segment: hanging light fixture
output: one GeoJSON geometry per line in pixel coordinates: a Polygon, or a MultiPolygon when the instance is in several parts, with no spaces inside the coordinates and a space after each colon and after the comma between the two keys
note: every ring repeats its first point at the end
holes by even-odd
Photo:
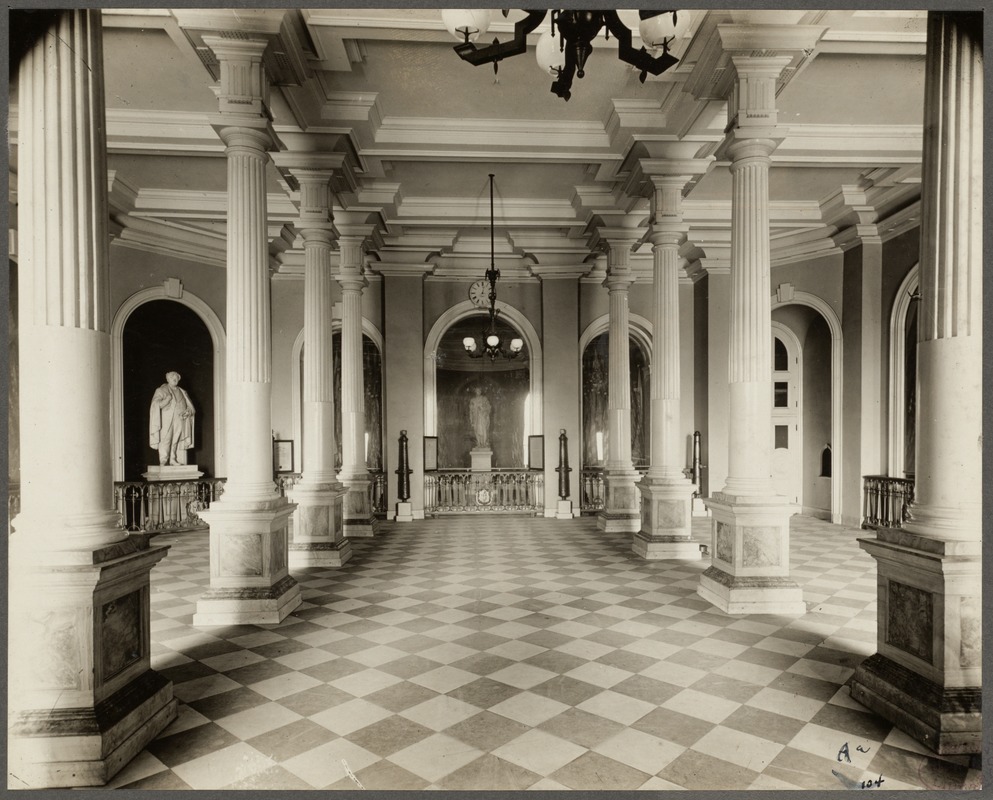
{"type": "MultiPolygon", "coordinates": [[[[539,39],[536,55],[540,67],[554,76],[551,91],[565,100],[570,100],[573,77],[584,78],[587,60],[593,51],[592,41],[605,27],[607,39],[612,33],[618,42],[618,58],[640,70],[639,80],[644,83],[648,74],[659,75],[679,61],[669,53],[669,47],[677,32],[677,11],[639,11],[641,35],[652,37],[646,41],[655,53],[632,46],[632,33],[614,10],[551,10],[551,31],[539,39]]],[[[486,29],[471,17],[488,11],[443,11],[446,26],[453,34],[464,40],[453,48],[462,59],[476,66],[488,63],[493,63],[495,73],[501,60],[524,53],[527,48],[527,35],[533,32],[545,18],[548,10],[525,10],[526,16],[515,23],[513,40],[501,43],[496,37],[490,45],[477,48],[473,40],[486,29]]],[[[510,12],[503,10],[505,18],[510,12]]]]}
{"type": "MultiPolygon", "coordinates": [[[[522,339],[516,337],[511,339],[507,348],[505,348],[496,329],[496,316],[500,313],[495,307],[497,297],[496,290],[496,282],[501,274],[495,266],[493,182],[495,175],[489,173],[491,264],[484,277],[489,283],[489,290],[487,298],[489,302],[489,325],[482,333],[478,341],[475,337],[468,336],[463,339],[463,346],[469,358],[479,358],[485,355],[494,360],[498,357],[513,359],[521,354],[524,344],[522,339]]],[[[478,282],[470,288],[470,296],[472,299],[477,291],[485,291],[485,282],[478,282]]]]}

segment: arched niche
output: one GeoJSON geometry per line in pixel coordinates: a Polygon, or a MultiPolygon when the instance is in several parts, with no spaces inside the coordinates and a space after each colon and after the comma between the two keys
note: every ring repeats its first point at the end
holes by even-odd
{"type": "MultiPolygon", "coordinates": [[[[467,299],[451,307],[438,318],[427,334],[424,352],[424,436],[437,436],[439,423],[436,365],[443,336],[454,324],[471,317],[478,317],[484,324],[489,319],[467,299]]],[[[498,300],[496,304],[500,319],[518,333],[524,341],[529,360],[530,403],[525,427],[533,435],[542,434],[542,414],[543,358],[541,344],[536,330],[527,317],[514,307],[498,300]]],[[[477,361],[490,361],[485,356],[477,361]]]]}
{"type": "Polygon", "coordinates": [[[817,311],[827,324],[830,332],[831,344],[831,439],[833,454],[833,462],[831,494],[831,522],[840,523],[842,518],[843,456],[843,374],[842,365],[843,355],[841,322],[835,311],[827,302],[813,294],[795,290],[789,299],[779,300],[777,294],[773,292],[771,308],[773,310],[792,304],[807,306],[817,311]]]}
{"type": "MultiPolygon", "coordinates": [[[[607,356],[607,334],[609,330],[609,315],[604,315],[592,321],[581,334],[579,342],[579,370],[581,378],[580,414],[582,436],[580,446],[582,468],[602,465],[606,451],[605,444],[598,450],[597,431],[606,434],[607,382],[608,367],[607,356]],[[596,421],[602,417],[598,428],[596,421]]],[[[651,429],[650,410],[651,406],[650,371],[652,360],[652,326],[648,320],[636,314],[629,314],[630,374],[632,383],[631,410],[632,460],[635,466],[646,467],[650,465],[651,429]]]]}
{"type": "MultiPolygon", "coordinates": [[[[371,387],[376,387],[371,396],[366,396],[365,413],[366,432],[370,439],[378,432],[380,470],[385,468],[387,456],[384,444],[385,419],[383,413],[383,335],[370,320],[363,318],[362,323],[364,389],[368,395],[371,387]],[[368,372],[369,358],[373,351],[378,355],[378,378],[374,380],[368,372]]],[[[293,439],[298,443],[294,450],[294,471],[299,472],[303,471],[303,366],[304,332],[302,327],[294,341],[291,351],[291,398],[293,439]]],[[[340,468],[341,439],[340,353],[341,319],[335,319],[332,323],[333,345],[332,349],[335,381],[335,432],[338,463],[336,468],[340,468]]],[[[370,469],[376,469],[374,463],[370,460],[370,469]]]]}
{"type": "Polygon", "coordinates": [[[917,304],[916,299],[919,288],[919,265],[914,265],[899,287],[890,318],[889,359],[889,476],[904,477],[914,472],[916,401],[917,304]]]}
{"type": "Polygon", "coordinates": [[[117,310],[111,328],[111,354],[112,370],[111,381],[113,450],[114,454],[113,473],[115,482],[124,480],[124,402],[123,347],[125,326],[133,313],[141,306],[152,301],[164,300],[178,303],[192,310],[205,325],[210,337],[213,351],[213,447],[214,473],[216,477],[226,477],[225,422],[225,365],[226,345],[224,328],[212,308],[200,298],[182,287],[177,279],[169,279],[161,285],[142,290],[130,296],[117,310]]]}

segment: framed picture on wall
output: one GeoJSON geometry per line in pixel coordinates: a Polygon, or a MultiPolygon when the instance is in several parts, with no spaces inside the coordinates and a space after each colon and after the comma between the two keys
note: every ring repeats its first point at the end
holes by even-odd
{"type": "Polygon", "coordinates": [[[424,471],[433,471],[438,469],[438,437],[434,437],[424,436],[424,471]]]}
{"type": "Polygon", "coordinates": [[[528,437],[528,468],[534,470],[539,470],[544,469],[544,439],[543,435],[532,435],[528,437]]]}
{"type": "Polygon", "coordinates": [[[287,440],[273,439],[273,454],[274,472],[278,474],[291,473],[294,471],[294,444],[293,440],[287,440]]]}

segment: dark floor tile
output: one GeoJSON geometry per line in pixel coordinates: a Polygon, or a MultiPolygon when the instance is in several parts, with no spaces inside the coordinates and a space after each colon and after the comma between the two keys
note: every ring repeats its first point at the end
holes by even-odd
{"type": "Polygon", "coordinates": [[[714,673],[710,673],[693,684],[690,688],[708,694],[717,696],[740,703],[745,703],[761,690],[761,686],[714,673]]]}
{"type": "Polygon", "coordinates": [[[635,673],[647,668],[657,662],[658,660],[641,654],[623,650],[615,650],[599,657],[594,661],[635,673]]]}
{"type": "Polygon", "coordinates": [[[658,773],[661,778],[691,790],[716,790],[735,791],[748,789],[759,773],[739,766],[715,757],[692,750],[686,750],[658,773]]]}
{"type": "Polygon", "coordinates": [[[763,636],[765,635],[729,628],[723,628],[707,638],[716,640],[725,641],[750,647],[767,637],[763,636]]]}
{"type": "Polygon", "coordinates": [[[665,708],[658,708],[648,713],[630,726],[635,729],[689,748],[707,733],[715,727],[713,723],[702,720],[665,708]]]}
{"type": "MultiPolygon", "coordinates": [[[[371,619],[360,619],[354,621],[345,623],[335,627],[339,632],[346,633],[356,637],[381,629],[385,626],[371,619]]],[[[326,646],[328,650],[334,645],[339,643],[333,642],[326,646]]],[[[349,611],[350,614],[354,612],[349,611]]]]}
{"type": "MultiPolygon", "coordinates": [[[[967,767],[952,763],[933,756],[920,754],[883,744],[877,751],[866,771],[871,776],[880,775],[927,789],[940,790],[957,790],[962,788],[968,771],[967,767]]],[[[885,782],[880,788],[886,789],[885,782]]]]}
{"type": "Polygon", "coordinates": [[[294,670],[278,662],[270,660],[264,660],[225,672],[225,676],[243,685],[249,685],[285,674],[294,670]]]}
{"type": "Polygon", "coordinates": [[[845,783],[835,775],[834,771],[841,772],[843,776],[848,775],[837,762],[786,746],[772,761],[762,773],[803,789],[836,789],[845,788],[845,783]]]}
{"type": "MultiPolygon", "coordinates": [[[[479,675],[487,675],[517,663],[511,659],[491,653],[477,653],[451,663],[452,667],[479,675]]],[[[438,644],[437,640],[433,640],[434,644],[438,644]]]]}
{"type": "Polygon", "coordinates": [[[616,648],[621,648],[629,644],[637,639],[637,637],[622,632],[604,629],[597,631],[581,638],[616,648]]]}
{"type": "Polygon", "coordinates": [[[295,639],[308,634],[320,632],[326,630],[324,626],[307,621],[294,620],[291,624],[283,626],[278,629],[280,633],[291,639],[295,639]]]}
{"type": "Polygon", "coordinates": [[[713,671],[724,665],[730,658],[715,655],[692,649],[687,648],[667,656],[665,660],[691,667],[705,671],[713,671]]]}
{"type": "Polygon", "coordinates": [[[211,657],[241,650],[242,648],[228,641],[222,640],[221,641],[211,642],[184,649],[183,654],[198,661],[201,661],[211,657]]]}
{"type": "Polygon", "coordinates": [[[408,679],[443,666],[438,662],[428,659],[416,654],[412,654],[378,666],[379,670],[403,679],[408,679]]]}
{"type": "Polygon", "coordinates": [[[839,684],[813,678],[795,673],[785,672],[768,684],[769,688],[826,702],[838,692],[839,684]]]}
{"type": "MultiPolygon", "coordinates": [[[[357,772],[356,777],[365,790],[419,790],[424,788],[428,785],[427,781],[391,762],[382,760],[357,772]]],[[[340,781],[327,788],[349,790],[354,791],[357,787],[350,778],[346,777],[340,781]]]]}
{"type": "Polygon", "coordinates": [[[613,691],[648,702],[660,705],[670,698],[682,691],[683,687],[661,681],[642,675],[633,675],[610,688],[613,691]]]}
{"type": "Polygon", "coordinates": [[[524,659],[524,663],[539,667],[556,673],[563,674],[587,662],[589,660],[565,652],[554,650],[547,650],[524,659]]]}
{"type": "MultiPolygon", "coordinates": [[[[396,627],[416,633],[423,633],[427,631],[433,630],[439,627],[439,623],[435,620],[428,619],[422,616],[418,616],[413,619],[407,620],[396,625],[396,627]]],[[[414,606],[403,609],[409,613],[418,614],[422,613],[411,609],[418,607],[414,606]]],[[[437,610],[443,610],[439,606],[437,610]]],[[[437,612],[428,612],[432,614],[437,612]]]]}
{"type": "Polygon", "coordinates": [[[345,738],[371,752],[384,758],[434,734],[432,730],[404,717],[394,715],[349,734],[345,738]]]}
{"type": "Polygon", "coordinates": [[[483,751],[491,751],[516,738],[529,730],[527,726],[505,717],[493,713],[489,711],[484,711],[476,715],[445,729],[444,733],[483,751]]]}
{"type": "Polygon", "coordinates": [[[392,712],[397,713],[426,701],[437,695],[435,691],[413,683],[403,681],[363,697],[363,700],[374,703],[392,712]]]}
{"type": "Polygon", "coordinates": [[[574,706],[602,692],[603,688],[565,675],[558,675],[530,689],[531,692],[569,705],[574,706]]]}
{"type": "Polygon", "coordinates": [[[524,768],[499,758],[491,753],[488,753],[460,768],[438,781],[438,786],[444,790],[454,791],[477,790],[504,791],[518,791],[526,789],[540,780],[542,776],[524,768]]]}
{"type": "Polygon", "coordinates": [[[816,646],[803,655],[803,658],[853,669],[865,658],[860,654],[846,652],[832,648],[820,646],[816,646]]]}
{"type": "Polygon", "coordinates": [[[542,730],[587,748],[592,748],[624,729],[624,725],[576,708],[570,708],[558,715],[541,723],[538,727],[542,730]]]}
{"type": "Polygon", "coordinates": [[[284,768],[278,765],[248,776],[225,786],[222,790],[252,790],[256,791],[275,790],[314,790],[311,786],[284,768]]]}
{"type": "Polygon", "coordinates": [[[278,762],[282,762],[301,754],[337,738],[336,734],[308,719],[302,719],[247,740],[247,743],[264,755],[278,762]]]}
{"type": "Polygon", "coordinates": [[[287,639],[251,648],[251,651],[268,659],[273,659],[311,648],[310,646],[301,642],[290,639],[287,639]]]}
{"type": "MultiPolygon", "coordinates": [[[[682,647],[687,647],[700,639],[700,636],[679,631],[675,631],[668,628],[664,628],[647,635],[646,638],[657,641],[682,647]]],[[[673,623],[678,622],[678,620],[673,620],[673,623]]]]}
{"type": "Polygon", "coordinates": [[[131,791],[129,790],[192,790],[192,788],[177,775],[170,770],[165,770],[117,788],[131,791]]]}
{"type": "Polygon", "coordinates": [[[749,649],[741,652],[734,659],[782,671],[787,669],[798,660],[798,657],[780,653],[755,647],[750,647],[749,649]]]}
{"type": "Polygon", "coordinates": [[[214,720],[270,702],[268,698],[246,687],[240,687],[233,690],[212,695],[198,700],[192,701],[186,705],[209,719],[214,720]]]}
{"type": "Polygon", "coordinates": [[[511,697],[521,693],[520,689],[491,679],[487,677],[480,678],[447,693],[451,697],[470,704],[482,709],[487,709],[511,697]]]}
{"type": "Polygon", "coordinates": [[[805,725],[803,721],[750,706],[742,705],[722,721],[722,725],[742,732],[758,735],[765,739],[781,744],[788,744],[805,725]]]}
{"type": "Polygon", "coordinates": [[[522,637],[518,640],[541,647],[552,649],[572,640],[571,637],[555,632],[543,629],[522,637]]]}
{"type": "Polygon", "coordinates": [[[893,728],[892,724],[872,714],[829,703],[824,705],[809,722],[840,731],[855,737],[860,737],[875,741],[882,742],[893,728]]]}
{"type": "Polygon", "coordinates": [[[217,670],[210,667],[197,661],[187,663],[168,668],[156,670],[163,677],[175,684],[178,684],[204,677],[217,674],[217,670]]]}
{"type": "Polygon", "coordinates": [[[211,753],[238,742],[238,738],[214,723],[209,723],[154,740],[148,745],[147,750],[169,768],[174,767],[211,753]]]}
{"type": "Polygon", "coordinates": [[[302,669],[300,672],[321,681],[330,682],[364,670],[366,667],[356,662],[346,658],[339,658],[302,669]]]}
{"type": "Polygon", "coordinates": [[[590,791],[613,790],[630,790],[637,789],[651,777],[646,773],[597,753],[586,752],[548,777],[570,788],[590,791]]]}
{"type": "Polygon", "coordinates": [[[505,637],[503,637],[481,631],[477,631],[459,639],[454,640],[456,644],[479,651],[484,651],[502,644],[506,644],[509,640],[505,637]]]}
{"type": "Polygon", "coordinates": [[[435,646],[441,643],[439,640],[420,634],[414,634],[389,643],[389,646],[409,653],[417,653],[435,646]]]}
{"type": "Polygon", "coordinates": [[[334,687],[326,684],[317,686],[279,699],[279,704],[303,716],[308,717],[332,707],[354,699],[353,696],[334,687]]]}

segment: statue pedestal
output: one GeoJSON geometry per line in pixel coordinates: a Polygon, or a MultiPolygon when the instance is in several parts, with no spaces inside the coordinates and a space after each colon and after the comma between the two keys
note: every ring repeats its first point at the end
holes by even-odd
{"type": "MultiPolygon", "coordinates": [[[[159,530],[178,526],[186,522],[190,514],[187,505],[197,498],[196,486],[174,484],[160,487],[149,487],[148,496],[148,520],[150,525],[159,530]]],[[[196,463],[191,465],[149,466],[146,472],[141,475],[151,484],[169,481],[197,481],[204,473],[198,470],[196,463]]]]}
{"type": "Polygon", "coordinates": [[[471,471],[492,471],[492,460],[493,452],[491,448],[487,447],[475,447],[470,450],[471,466],[471,471]]]}
{"type": "Polygon", "coordinates": [[[567,499],[568,500],[558,500],[555,518],[561,520],[573,518],[573,506],[572,501],[567,499]]]}
{"type": "Polygon", "coordinates": [[[400,522],[410,522],[414,520],[413,513],[412,503],[408,502],[396,502],[396,508],[395,521],[400,522]]]}

